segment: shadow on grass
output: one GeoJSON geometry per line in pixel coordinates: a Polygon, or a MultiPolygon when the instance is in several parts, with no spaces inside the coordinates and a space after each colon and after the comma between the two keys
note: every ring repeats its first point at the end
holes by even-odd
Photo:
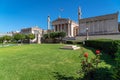
{"type": "MultiPolygon", "coordinates": [[[[109,54],[104,52],[101,50],[102,55],[101,55],[100,59],[107,63],[108,64],[112,65],[113,67],[115,64],[115,59],[109,55],[109,54]]],[[[90,50],[96,55],[95,51],[96,49],[89,47],[83,46],[84,48],[90,50]]]]}
{"type": "Polygon", "coordinates": [[[67,76],[63,74],[61,74],[58,72],[53,72],[54,74],[55,79],[58,80],[113,80],[112,77],[110,70],[107,68],[97,68],[99,69],[95,69],[95,70],[88,73],[85,73],[87,74],[83,76],[83,78],[78,77],[80,78],[76,78],[73,76],[67,76]]]}
{"type": "Polygon", "coordinates": [[[55,79],[60,80],[77,80],[72,76],[68,76],[61,74],[58,72],[53,72],[54,74],[55,79]]]}
{"type": "Polygon", "coordinates": [[[97,68],[99,69],[95,69],[95,70],[90,72],[85,75],[84,76],[84,77],[79,80],[113,80],[111,71],[107,68],[97,68]]]}

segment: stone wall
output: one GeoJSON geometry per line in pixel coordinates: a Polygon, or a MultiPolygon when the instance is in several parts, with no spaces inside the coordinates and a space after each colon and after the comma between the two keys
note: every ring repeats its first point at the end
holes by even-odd
{"type": "Polygon", "coordinates": [[[88,18],[82,19],[79,20],[80,30],[80,35],[82,35],[86,34],[86,28],[88,28],[89,35],[90,34],[100,34],[113,33],[117,33],[118,31],[118,13],[115,13],[113,14],[100,16],[88,18]]]}

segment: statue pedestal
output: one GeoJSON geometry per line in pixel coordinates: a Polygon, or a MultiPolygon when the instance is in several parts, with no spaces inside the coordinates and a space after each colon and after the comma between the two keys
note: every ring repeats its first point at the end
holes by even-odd
{"type": "Polygon", "coordinates": [[[41,37],[39,33],[37,36],[37,44],[41,44],[41,37]]]}

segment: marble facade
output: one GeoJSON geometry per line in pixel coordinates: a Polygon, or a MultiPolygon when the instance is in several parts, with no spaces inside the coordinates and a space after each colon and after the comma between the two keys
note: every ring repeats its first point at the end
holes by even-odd
{"type": "Polygon", "coordinates": [[[69,19],[63,18],[59,18],[57,19],[52,22],[52,24],[54,32],[63,32],[61,31],[66,32],[66,36],[67,35],[66,37],[72,37],[79,35],[79,27],[77,23],[69,19]]]}
{"type": "Polygon", "coordinates": [[[88,18],[79,19],[79,21],[80,33],[78,34],[83,35],[87,34],[86,33],[86,28],[88,28],[88,31],[89,35],[100,34],[104,34],[115,33],[119,32],[118,29],[118,11],[117,13],[104,15],[103,16],[99,16],[88,18]]]}
{"type": "Polygon", "coordinates": [[[35,35],[35,39],[31,40],[31,42],[34,42],[41,43],[41,38],[43,34],[43,30],[36,26],[34,27],[21,29],[20,33],[23,34],[34,34],[35,35]]]}
{"type": "Polygon", "coordinates": [[[120,33],[120,21],[118,24],[118,29],[120,33]]]}

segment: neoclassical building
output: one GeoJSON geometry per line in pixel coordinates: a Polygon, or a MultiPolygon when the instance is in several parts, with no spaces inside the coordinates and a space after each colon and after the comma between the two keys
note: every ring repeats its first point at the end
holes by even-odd
{"type": "Polygon", "coordinates": [[[118,29],[120,33],[120,21],[118,24],[118,29]]]}
{"type": "Polygon", "coordinates": [[[94,17],[86,18],[81,19],[81,10],[79,7],[78,14],[79,25],[80,31],[79,35],[86,35],[86,29],[88,29],[88,34],[90,35],[94,35],[99,34],[97,35],[102,34],[117,33],[119,32],[118,29],[118,15],[119,13],[118,12],[111,14],[103,15],[94,17]]]}
{"type": "Polygon", "coordinates": [[[29,28],[25,28],[21,29],[20,33],[23,34],[31,34],[31,33],[35,35],[35,39],[31,40],[31,42],[34,42],[41,43],[41,38],[43,34],[43,30],[37,26],[29,28]]]}
{"type": "Polygon", "coordinates": [[[66,37],[72,37],[79,35],[79,28],[78,23],[75,22],[67,18],[59,18],[55,20],[52,22],[52,24],[54,32],[62,32],[60,31],[66,32],[66,36],[67,35],[66,37]]]}

